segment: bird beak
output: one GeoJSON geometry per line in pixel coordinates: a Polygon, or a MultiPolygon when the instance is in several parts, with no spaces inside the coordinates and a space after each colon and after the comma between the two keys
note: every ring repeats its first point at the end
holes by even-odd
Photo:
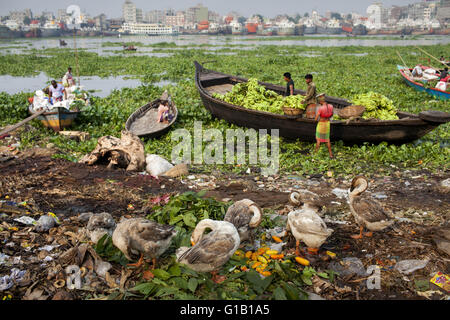
{"type": "Polygon", "coordinates": [[[191,240],[191,245],[194,246],[195,244],[195,242],[191,240]]]}

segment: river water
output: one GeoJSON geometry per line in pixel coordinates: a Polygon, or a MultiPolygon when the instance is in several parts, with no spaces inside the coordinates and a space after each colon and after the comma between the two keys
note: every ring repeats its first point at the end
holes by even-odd
{"type": "MultiPolygon", "coordinates": [[[[124,55],[121,44],[129,42],[138,42],[145,46],[138,46],[137,52],[124,54],[146,56],[165,57],[172,55],[171,53],[153,52],[155,47],[144,47],[160,43],[173,43],[177,46],[188,46],[182,48],[170,47],[171,50],[183,50],[191,48],[212,51],[224,49],[245,50],[251,50],[254,46],[269,45],[292,45],[312,47],[360,46],[364,47],[381,46],[400,46],[450,44],[450,37],[433,35],[416,37],[384,36],[373,36],[361,38],[353,38],[342,35],[336,35],[329,37],[322,35],[303,37],[266,37],[247,35],[249,36],[220,36],[198,35],[184,35],[180,36],[159,36],[155,37],[145,36],[99,37],[76,38],[76,47],[104,56],[124,55]]],[[[35,49],[40,50],[51,48],[59,48],[59,38],[38,38],[36,39],[20,39],[4,40],[0,42],[0,54],[26,54],[35,49]]],[[[103,97],[108,95],[112,90],[127,87],[133,88],[140,85],[140,80],[121,77],[100,78],[96,77],[82,77],[81,82],[87,89],[92,88],[96,89],[95,95],[103,97]]],[[[22,91],[34,91],[42,88],[50,80],[47,75],[42,73],[36,77],[22,77],[0,76],[0,90],[12,94],[22,91]]],[[[66,48],[75,48],[74,38],[65,38],[67,44],[66,48]]],[[[317,56],[313,53],[302,53],[306,56],[317,56]]],[[[236,52],[222,52],[219,54],[236,54],[236,52]]],[[[160,82],[162,87],[170,82],[160,82]]]]}

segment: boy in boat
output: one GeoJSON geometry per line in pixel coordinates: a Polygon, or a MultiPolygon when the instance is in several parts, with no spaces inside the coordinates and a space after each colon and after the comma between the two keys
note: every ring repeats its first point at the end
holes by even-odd
{"type": "Polygon", "coordinates": [[[159,123],[163,123],[165,124],[169,123],[169,111],[168,101],[166,100],[162,100],[158,108],[158,114],[157,118],[159,123]]]}
{"type": "Polygon", "coordinates": [[[419,78],[423,76],[423,71],[421,66],[419,65],[415,66],[415,67],[412,72],[412,76],[414,77],[418,77],[419,78]]]}
{"type": "Polygon", "coordinates": [[[308,86],[307,89],[306,96],[302,103],[307,105],[306,112],[306,116],[310,118],[314,118],[314,116],[316,113],[316,102],[317,104],[316,95],[317,95],[316,90],[316,86],[313,81],[313,77],[310,73],[305,76],[305,80],[308,86]]]}
{"type": "Polygon", "coordinates": [[[64,95],[64,99],[67,99],[67,94],[65,90],[64,86],[63,86],[55,81],[56,80],[52,80],[51,83],[51,85],[49,87],[49,100],[52,105],[54,103],[52,102],[60,101],[62,101],[64,95]],[[52,100],[53,97],[53,101],[52,100]]]}
{"type": "Polygon", "coordinates": [[[316,128],[316,141],[315,152],[317,153],[320,147],[320,143],[326,143],[328,148],[330,158],[333,158],[331,147],[330,138],[330,119],[333,115],[333,105],[325,103],[325,94],[323,93],[316,96],[319,102],[319,106],[318,111],[315,117],[315,121],[319,121],[316,128]]]}
{"type": "Polygon", "coordinates": [[[284,78],[284,79],[287,83],[285,94],[285,96],[295,95],[294,94],[294,82],[291,77],[291,75],[289,72],[287,72],[283,74],[284,78]]]}

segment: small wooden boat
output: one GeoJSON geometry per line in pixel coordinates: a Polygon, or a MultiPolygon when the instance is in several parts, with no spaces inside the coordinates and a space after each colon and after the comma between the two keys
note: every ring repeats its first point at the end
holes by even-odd
{"type": "MultiPolygon", "coordinates": [[[[79,115],[80,111],[70,111],[63,107],[55,107],[49,111],[42,114],[36,118],[41,121],[45,127],[52,128],[56,132],[62,131],[65,128],[70,127],[75,119],[79,115]]],[[[28,109],[30,114],[34,114],[36,111],[33,110],[32,104],[31,103],[28,109]]]]}
{"type": "Polygon", "coordinates": [[[124,51],[137,51],[137,48],[133,46],[125,46],[124,44],[124,51]]]}
{"type": "Polygon", "coordinates": [[[60,39],[59,42],[60,46],[63,47],[61,46],[66,46],[67,44],[65,41],[60,39]]]}
{"type": "Polygon", "coordinates": [[[172,120],[167,124],[158,122],[158,108],[162,100],[167,100],[162,97],[141,107],[134,112],[127,120],[125,125],[125,129],[140,137],[148,138],[152,138],[160,136],[166,133],[175,122],[178,116],[178,111],[175,105],[169,98],[169,106],[173,115],[172,120]]]}
{"type": "MultiPolygon", "coordinates": [[[[197,62],[194,62],[196,69],[195,82],[204,106],[217,118],[224,119],[239,126],[260,129],[279,129],[280,136],[307,141],[315,141],[316,122],[312,119],[302,118],[293,119],[289,116],[244,108],[244,107],[230,104],[212,96],[215,92],[223,94],[231,90],[234,84],[247,81],[246,78],[238,77],[207,69],[197,62]]],[[[358,144],[364,142],[379,143],[384,141],[398,144],[412,141],[420,138],[441,124],[450,121],[450,114],[438,111],[423,111],[418,115],[399,111],[397,114],[400,119],[396,120],[358,120],[349,122],[332,120],[330,138],[334,141],[342,140],[346,143],[358,144]]],[[[336,108],[342,108],[352,105],[349,101],[339,98],[326,96],[325,100],[336,108]]],[[[259,84],[281,95],[286,90],[283,86],[260,82],[259,84]]],[[[295,94],[307,94],[302,90],[294,90],[295,94]]]]}
{"type": "Polygon", "coordinates": [[[450,92],[443,91],[436,88],[427,88],[423,85],[428,81],[425,80],[418,82],[415,80],[410,76],[412,71],[412,69],[403,66],[397,65],[398,70],[406,83],[418,91],[423,91],[436,97],[442,100],[445,100],[450,98],[450,92]]]}

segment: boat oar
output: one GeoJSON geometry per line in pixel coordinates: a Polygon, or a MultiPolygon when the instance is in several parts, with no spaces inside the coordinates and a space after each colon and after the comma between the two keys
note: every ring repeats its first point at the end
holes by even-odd
{"type": "Polygon", "coordinates": [[[405,67],[409,69],[409,68],[403,59],[398,51],[396,51],[397,54],[401,60],[405,67]]]}
{"type": "Polygon", "coordinates": [[[0,137],[1,137],[7,133],[16,129],[28,122],[32,120],[47,111],[45,109],[35,113],[29,117],[23,120],[9,128],[4,130],[1,132],[0,133],[0,137]]]}
{"type": "Polygon", "coordinates": [[[442,64],[448,67],[450,65],[448,65],[444,62],[440,60],[428,53],[424,50],[416,46],[417,50],[418,49],[432,58],[442,64]]]}

